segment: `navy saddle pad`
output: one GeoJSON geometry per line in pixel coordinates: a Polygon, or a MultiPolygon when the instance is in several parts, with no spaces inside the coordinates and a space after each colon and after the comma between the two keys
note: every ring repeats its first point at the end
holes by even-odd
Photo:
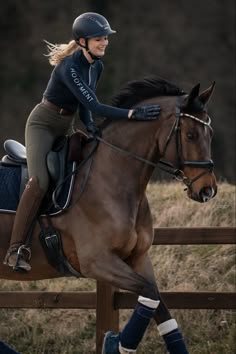
{"type": "MultiPolygon", "coordinates": [[[[0,164],[0,212],[4,212],[13,213],[16,211],[19,201],[20,192],[21,170],[21,166],[6,166],[0,164]]],[[[67,164],[65,178],[65,183],[63,183],[59,195],[56,194],[56,200],[61,209],[56,209],[52,203],[52,198],[46,198],[43,203],[41,213],[44,214],[54,215],[59,213],[64,209],[68,207],[70,201],[74,180],[75,176],[72,172],[76,169],[76,162],[68,162],[67,164]]]]}

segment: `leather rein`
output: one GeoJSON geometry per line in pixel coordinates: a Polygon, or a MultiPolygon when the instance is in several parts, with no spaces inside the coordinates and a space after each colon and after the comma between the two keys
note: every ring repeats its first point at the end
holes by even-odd
{"type": "Polygon", "coordinates": [[[165,154],[168,146],[173,136],[175,137],[175,142],[177,157],[177,168],[171,163],[167,161],[161,159],[156,163],[146,159],[132,152],[130,152],[111,143],[105,140],[101,137],[97,136],[96,139],[113,149],[125,155],[156,168],[157,167],[167,173],[173,176],[176,180],[181,181],[190,189],[193,183],[205,174],[213,171],[214,163],[212,159],[206,160],[183,160],[182,157],[181,131],[181,127],[180,123],[182,118],[188,118],[193,120],[210,128],[211,130],[211,120],[209,116],[206,122],[199,118],[195,116],[182,112],[181,111],[181,104],[186,96],[182,96],[177,98],[176,106],[175,119],[174,123],[167,137],[162,154],[162,158],[165,154]],[[202,168],[205,170],[195,177],[191,179],[184,174],[183,168],[187,166],[193,168],[202,168]]]}

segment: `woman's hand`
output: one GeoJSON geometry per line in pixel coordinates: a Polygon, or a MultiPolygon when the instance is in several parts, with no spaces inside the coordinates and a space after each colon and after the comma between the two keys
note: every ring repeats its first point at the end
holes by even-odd
{"type": "Polygon", "coordinates": [[[93,123],[91,122],[86,128],[88,132],[94,136],[101,136],[101,132],[99,128],[96,126],[94,122],[93,123]]]}
{"type": "Polygon", "coordinates": [[[140,120],[152,120],[157,119],[157,118],[159,115],[161,110],[160,105],[148,105],[144,106],[138,107],[132,110],[130,110],[128,115],[129,119],[140,120]]]}

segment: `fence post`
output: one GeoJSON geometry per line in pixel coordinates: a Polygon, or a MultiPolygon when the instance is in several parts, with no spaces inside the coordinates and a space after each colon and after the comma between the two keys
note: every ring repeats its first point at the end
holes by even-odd
{"type": "Polygon", "coordinates": [[[104,333],[110,330],[117,332],[119,331],[119,310],[114,310],[114,293],[119,290],[107,283],[98,281],[97,284],[97,288],[96,311],[96,353],[101,354],[103,338],[104,338],[104,333]]]}

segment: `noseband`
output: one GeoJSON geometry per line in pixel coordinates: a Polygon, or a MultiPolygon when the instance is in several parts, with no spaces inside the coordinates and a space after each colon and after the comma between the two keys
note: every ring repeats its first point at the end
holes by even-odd
{"type": "Polygon", "coordinates": [[[186,97],[187,96],[181,96],[177,98],[176,106],[175,121],[168,136],[162,153],[162,157],[164,157],[167,148],[173,135],[175,137],[175,141],[177,157],[177,168],[171,163],[165,160],[161,159],[156,163],[153,162],[135,154],[110,143],[97,135],[96,139],[112,148],[117,151],[130,157],[152,166],[155,168],[157,167],[166,172],[170,174],[176,179],[183,182],[190,190],[193,183],[205,174],[213,171],[214,164],[212,159],[206,160],[183,160],[182,155],[181,132],[181,127],[180,123],[181,119],[185,117],[194,120],[199,123],[211,128],[211,120],[209,116],[207,122],[204,121],[199,118],[189,114],[181,112],[181,104],[186,97]],[[192,179],[188,178],[184,173],[183,170],[186,166],[193,168],[203,168],[204,171],[192,179]]]}

